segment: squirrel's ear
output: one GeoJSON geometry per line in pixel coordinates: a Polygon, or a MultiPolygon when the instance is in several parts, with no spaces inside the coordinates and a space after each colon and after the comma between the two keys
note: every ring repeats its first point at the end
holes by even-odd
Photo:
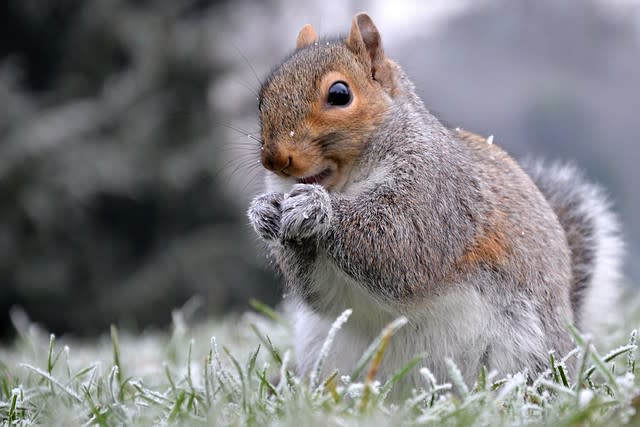
{"type": "Polygon", "coordinates": [[[384,59],[384,53],[379,32],[369,15],[363,12],[355,15],[353,19],[351,29],[347,41],[348,48],[356,52],[364,47],[373,63],[384,59]]]}
{"type": "Polygon", "coordinates": [[[317,42],[318,40],[318,36],[316,32],[310,24],[307,24],[302,27],[297,37],[296,44],[296,49],[302,48],[317,42]]]}
{"type": "Polygon", "coordinates": [[[346,45],[350,50],[358,55],[365,54],[370,61],[371,65],[371,74],[373,78],[381,83],[383,87],[390,88],[392,85],[392,80],[391,71],[383,49],[380,34],[369,15],[365,13],[359,13],[354,16],[350,32],[346,40],[346,45]]]}

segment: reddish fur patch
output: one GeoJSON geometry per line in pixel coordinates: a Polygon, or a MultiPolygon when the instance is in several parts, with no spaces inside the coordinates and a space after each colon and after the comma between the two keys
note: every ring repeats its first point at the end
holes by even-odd
{"type": "Polygon", "coordinates": [[[286,168],[282,174],[298,177],[303,177],[319,173],[327,167],[331,168],[332,174],[324,184],[328,188],[344,182],[354,161],[358,159],[365,147],[370,133],[380,125],[389,104],[389,97],[376,82],[358,77],[359,73],[349,69],[331,71],[324,75],[319,82],[316,100],[295,135],[283,135],[270,144],[276,158],[281,159],[284,165],[288,157],[292,158],[291,166],[286,168]],[[352,94],[351,104],[342,107],[332,106],[327,103],[329,88],[337,81],[345,82],[349,87],[352,94]],[[337,131],[340,135],[339,144],[325,151],[320,145],[312,143],[337,131]]]}
{"type": "Polygon", "coordinates": [[[341,144],[338,158],[331,159],[340,164],[350,164],[359,156],[364,148],[368,134],[381,124],[384,112],[388,109],[388,101],[382,89],[371,81],[354,78],[352,73],[345,72],[337,71],[332,71],[323,76],[319,86],[319,96],[306,120],[306,124],[310,132],[310,137],[315,138],[338,131],[349,136],[341,144]],[[326,103],[327,96],[330,86],[337,81],[345,81],[353,94],[351,104],[345,107],[333,107],[326,103]]]}
{"type": "Polygon", "coordinates": [[[474,143],[487,143],[487,139],[486,138],[482,136],[468,131],[463,129],[457,128],[456,131],[457,135],[462,139],[469,142],[474,143]]]}
{"type": "MultiPolygon", "coordinates": [[[[286,114],[279,114],[278,108],[273,108],[269,118],[262,117],[262,132],[265,143],[263,149],[263,165],[281,176],[291,176],[299,179],[314,176],[328,170],[328,176],[322,180],[322,184],[326,189],[340,188],[347,180],[354,162],[358,160],[366,146],[371,134],[380,126],[391,103],[393,94],[382,82],[372,79],[371,73],[362,69],[362,63],[359,58],[353,61],[336,61],[333,70],[326,72],[318,82],[307,82],[310,89],[301,100],[305,109],[303,117],[296,117],[296,125],[289,124],[290,130],[284,132],[280,131],[281,120],[286,114]],[[327,101],[330,86],[339,81],[345,82],[349,86],[352,96],[350,103],[344,106],[331,106],[327,101]]],[[[303,44],[313,40],[314,36],[311,26],[304,26],[300,33],[298,43],[303,44]]],[[[389,86],[393,86],[393,72],[390,60],[381,60],[389,69],[389,86]]]]}
{"type": "Polygon", "coordinates": [[[502,261],[505,257],[507,250],[505,235],[501,231],[488,230],[490,231],[479,236],[472,245],[462,257],[462,263],[465,264],[469,263],[473,264],[482,263],[487,263],[497,265],[502,264],[502,261]]]}
{"type": "Polygon", "coordinates": [[[458,267],[464,270],[469,267],[473,268],[478,264],[485,264],[497,266],[505,264],[509,249],[509,244],[504,229],[505,220],[503,219],[504,214],[500,212],[496,212],[490,216],[494,219],[487,222],[492,225],[485,228],[478,233],[473,242],[458,261],[458,267]]]}
{"type": "MultiPolygon", "coordinates": [[[[473,268],[482,263],[496,266],[505,264],[510,250],[509,233],[510,223],[503,212],[497,210],[490,214],[484,225],[480,228],[473,242],[459,259],[456,266],[463,271],[473,268]]],[[[486,137],[461,129],[455,129],[456,135],[474,150],[480,153],[487,153],[493,161],[489,167],[496,170],[490,171],[498,177],[505,163],[513,163],[513,159],[497,145],[488,143],[486,137]]]]}

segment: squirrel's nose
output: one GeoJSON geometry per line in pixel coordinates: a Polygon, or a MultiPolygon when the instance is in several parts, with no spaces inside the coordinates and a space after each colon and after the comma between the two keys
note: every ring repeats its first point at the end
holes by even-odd
{"type": "Polygon", "coordinates": [[[291,154],[287,150],[279,149],[272,149],[270,150],[266,149],[262,151],[262,163],[266,169],[274,172],[283,174],[288,175],[287,170],[292,164],[293,160],[291,154]]]}

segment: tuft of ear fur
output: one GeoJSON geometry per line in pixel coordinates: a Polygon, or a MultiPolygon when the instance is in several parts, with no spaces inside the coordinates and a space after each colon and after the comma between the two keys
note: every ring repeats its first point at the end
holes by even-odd
{"type": "Polygon", "coordinates": [[[350,50],[370,63],[372,78],[380,83],[383,87],[389,91],[393,90],[393,79],[391,66],[385,55],[379,31],[368,14],[363,12],[355,15],[353,19],[351,29],[346,41],[346,45],[350,50]]]}
{"type": "Polygon", "coordinates": [[[302,27],[297,37],[296,44],[296,50],[310,45],[318,41],[318,36],[316,32],[310,24],[307,24],[302,27]]]}

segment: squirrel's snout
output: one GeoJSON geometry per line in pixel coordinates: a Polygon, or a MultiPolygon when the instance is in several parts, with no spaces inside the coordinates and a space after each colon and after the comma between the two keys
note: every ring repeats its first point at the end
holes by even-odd
{"type": "Polygon", "coordinates": [[[262,151],[261,162],[266,169],[279,174],[290,175],[286,170],[292,166],[293,158],[291,154],[288,150],[276,148],[274,149],[266,149],[262,151]]]}
{"type": "Polygon", "coordinates": [[[314,151],[312,146],[303,151],[299,150],[295,147],[292,147],[281,144],[265,144],[261,156],[261,162],[266,169],[282,177],[301,178],[313,176],[323,173],[327,170],[334,172],[336,168],[326,161],[318,151],[314,151]]]}

